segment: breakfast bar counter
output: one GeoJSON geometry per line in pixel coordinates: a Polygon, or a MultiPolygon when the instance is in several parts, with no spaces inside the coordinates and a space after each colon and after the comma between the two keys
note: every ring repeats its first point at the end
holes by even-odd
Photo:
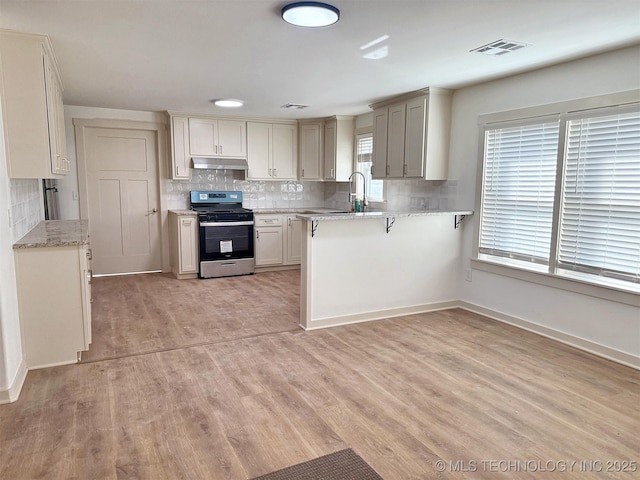
{"type": "Polygon", "coordinates": [[[314,214],[298,214],[302,222],[301,299],[301,326],[307,330],[418,313],[454,307],[456,303],[458,284],[462,268],[462,238],[464,227],[463,217],[474,213],[470,210],[453,211],[417,211],[314,214]]]}

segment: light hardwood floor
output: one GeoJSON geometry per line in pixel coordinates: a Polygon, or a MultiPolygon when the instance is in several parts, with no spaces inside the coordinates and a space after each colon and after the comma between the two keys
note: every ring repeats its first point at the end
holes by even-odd
{"type": "MultiPolygon", "coordinates": [[[[460,310],[450,310],[309,332],[299,330],[265,334],[102,361],[30,372],[19,401],[0,407],[0,479],[50,478],[55,479],[246,479],[350,446],[387,480],[447,478],[517,478],[546,479],[637,478],[638,472],[585,472],[587,464],[596,470],[610,466],[607,462],[640,460],[639,372],[524,331],[460,310]],[[444,472],[437,472],[438,460],[445,460],[444,472]]],[[[295,282],[290,276],[276,274],[270,281],[295,282]]],[[[253,315],[244,307],[241,316],[253,315]]],[[[614,470],[625,464],[610,464],[614,470]]]]}
{"type": "Polygon", "coordinates": [[[212,343],[261,334],[295,330],[299,329],[300,302],[299,297],[300,273],[299,269],[279,272],[268,272],[255,275],[208,279],[175,280],[170,274],[152,274],[94,278],[92,285],[93,309],[93,342],[89,351],[82,354],[82,361],[86,362],[212,343]]]}

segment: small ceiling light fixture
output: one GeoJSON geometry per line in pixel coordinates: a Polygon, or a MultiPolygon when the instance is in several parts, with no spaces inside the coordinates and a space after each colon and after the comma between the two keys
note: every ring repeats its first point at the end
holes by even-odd
{"type": "Polygon", "coordinates": [[[335,7],[326,3],[311,1],[301,1],[288,4],[281,9],[281,18],[288,23],[293,25],[305,27],[320,27],[332,25],[338,21],[340,17],[340,11],[335,7]]]}
{"type": "Polygon", "coordinates": [[[219,99],[213,101],[216,106],[228,108],[235,108],[243,106],[243,102],[242,100],[234,99],[219,99]]]}

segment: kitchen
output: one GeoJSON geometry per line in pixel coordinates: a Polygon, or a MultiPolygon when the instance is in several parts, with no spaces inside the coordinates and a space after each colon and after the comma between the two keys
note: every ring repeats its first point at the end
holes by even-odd
{"type": "MultiPolygon", "coordinates": [[[[637,46],[622,45],[611,51],[577,59],[563,59],[563,63],[501,79],[488,79],[476,85],[458,86],[453,97],[448,180],[439,182],[426,182],[422,180],[386,180],[388,211],[422,208],[460,210],[476,210],[478,139],[477,117],[483,114],[637,89],[637,46]],[[590,81],[581,83],[574,80],[585,78],[590,81]]],[[[438,300],[460,300],[475,311],[628,363],[638,360],[638,307],[627,303],[512,278],[477,268],[471,263],[475,215],[466,218],[460,231],[461,253],[448,278],[451,297],[438,300]]],[[[348,187],[344,183],[295,181],[241,181],[238,189],[249,195],[246,207],[252,209],[324,207],[341,210],[348,206],[348,187]]],[[[95,103],[64,104],[64,118],[69,162],[78,166],[73,119],[114,119],[167,124],[165,109],[190,113],[191,108],[177,108],[164,102],[155,109],[139,108],[135,102],[105,109],[103,100],[96,97],[95,103]]],[[[29,181],[2,176],[3,212],[12,209],[12,231],[3,233],[2,272],[14,272],[13,259],[6,255],[15,241],[33,227],[30,212],[39,210],[39,192],[29,181]]],[[[14,387],[21,357],[20,346],[10,340],[19,337],[19,328],[10,312],[15,308],[15,285],[9,273],[3,273],[2,286],[8,300],[3,302],[2,333],[4,341],[0,388],[9,390],[14,387]]],[[[175,180],[164,174],[160,183],[162,211],[188,208],[188,193],[193,190],[233,190],[234,180],[212,174],[212,179],[194,172],[190,180],[175,180]]],[[[74,199],[79,189],[77,172],[72,168],[59,187],[62,218],[80,218],[80,200],[74,199]]],[[[380,97],[393,96],[390,90],[371,95],[361,114],[355,116],[356,128],[371,128],[373,122],[367,105],[380,97]]],[[[329,222],[319,221],[316,240],[320,240],[329,222]]],[[[340,112],[331,110],[318,113],[318,117],[327,118],[340,112]]],[[[394,92],[402,93],[424,87],[428,82],[394,92]]],[[[62,70],[63,79],[74,78],[74,72],[62,70]]],[[[35,31],[53,34],[44,24],[35,31]]],[[[403,224],[401,217],[388,235],[403,224]]],[[[270,111],[266,116],[272,120],[279,116],[270,111]]],[[[353,86],[346,86],[352,95],[356,97],[353,86]]],[[[170,256],[168,251],[164,253],[166,264],[170,256]]],[[[295,118],[286,113],[288,122],[295,118]]],[[[283,99],[282,103],[299,100],[283,99]]],[[[167,169],[168,161],[160,165],[167,169]]]]}

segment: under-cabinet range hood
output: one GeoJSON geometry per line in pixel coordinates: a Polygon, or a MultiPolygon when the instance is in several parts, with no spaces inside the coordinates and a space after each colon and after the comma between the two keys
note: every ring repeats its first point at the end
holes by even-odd
{"type": "Polygon", "coordinates": [[[248,165],[247,160],[242,158],[206,157],[192,157],[193,167],[195,169],[201,169],[218,170],[222,169],[248,171],[248,165]]]}

